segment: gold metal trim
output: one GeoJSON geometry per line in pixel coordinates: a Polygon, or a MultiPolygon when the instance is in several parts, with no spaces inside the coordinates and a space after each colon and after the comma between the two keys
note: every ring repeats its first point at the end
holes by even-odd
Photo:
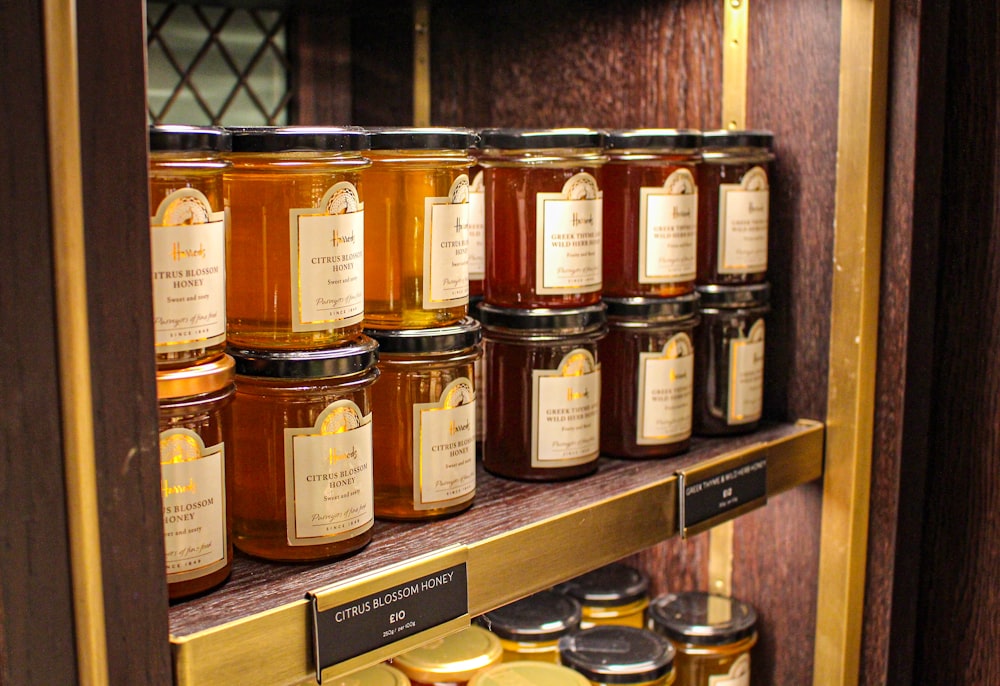
{"type": "Polygon", "coordinates": [[[59,372],[70,551],[79,683],[87,685],[107,684],[108,678],[101,552],[96,477],[96,461],[90,367],[80,130],[77,34],[75,3],[65,0],[45,0],[44,15],[48,125],[55,292],[58,327],[59,372]]]}
{"type": "Polygon", "coordinates": [[[724,13],[722,99],[722,128],[737,129],[745,127],[746,117],[748,50],[749,0],[723,0],[724,13]]]}
{"type": "Polygon", "coordinates": [[[429,6],[430,0],[414,0],[413,8],[414,12],[414,29],[413,114],[414,126],[423,127],[430,126],[431,110],[430,53],[430,11],[429,6]]]}
{"type": "Polygon", "coordinates": [[[829,367],[828,422],[819,565],[814,684],[844,686],[858,683],[867,549],[877,343],[889,33],[889,3],[866,0],[846,0],[842,3],[834,259],[829,367]]]}

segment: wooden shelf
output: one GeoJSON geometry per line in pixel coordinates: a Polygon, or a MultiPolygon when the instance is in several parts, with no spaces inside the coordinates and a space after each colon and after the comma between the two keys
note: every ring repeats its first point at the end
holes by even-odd
{"type": "Polygon", "coordinates": [[[469,613],[477,615],[643,549],[677,534],[677,472],[711,462],[740,461],[750,453],[767,457],[767,494],[771,496],[820,477],[823,465],[823,425],[805,419],[794,424],[768,424],[753,434],[727,439],[694,439],[691,452],[666,460],[634,461],[601,458],[597,473],[579,480],[553,483],[528,483],[503,480],[479,471],[476,502],[470,510],[452,518],[426,523],[376,523],[372,544],[351,558],[321,564],[275,564],[237,555],[231,578],[221,587],[204,596],[176,604],[170,611],[170,630],[177,685],[235,682],[252,674],[256,682],[277,684],[294,683],[313,677],[308,592],[340,584],[458,545],[467,549],[469,613]]]}

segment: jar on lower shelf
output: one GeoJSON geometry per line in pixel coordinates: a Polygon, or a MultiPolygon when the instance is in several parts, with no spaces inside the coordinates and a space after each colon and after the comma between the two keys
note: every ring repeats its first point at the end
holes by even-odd
{"type": "Polygon", "coordinates": [[[562,663],[585,676],[593,686],[606,686],[625,684],[640,686],[669,686],[675,682],[674,666],[675,650],[670,641],[647,629],[621,626],[597,626],[563,637],[559,645],[562,663]]]}
{"type": "Polygon", "coordinates": [[[234,485],[233,504],[235,545],[242,551],[267,559],[290,561],[322,560],[352,553],[369,542],[374,521],[371,386],[378,376],[376,342],[357,333],[350,344],[328,350],[300,351],[261,351],[229,349],[236,361],[236,394],[233,406],[234,425],[233,444],[234,485]]]}
{"type": "Polygon", "coordinates": [[[399,670],[385,663],[379,664],[331,681],[323,681],[331,686],[412,686],[409,678],[399,670]]]}
{"type": "Polygon", "coordinates": [[[490,472],[503,477],[542,481],[564,479],[586,475],[596,470],[600,444],[601,367],[598,361],[598,342],[606,333],[604,304],[569,309],[508,309],[482,303],[478,310],[483,329],[484,347],[483,376],[487,391],[484,412],[483,465],[490,472]]]}
{"type": "Polygon", "coordinates": [[[221,584],[230,574],[233,555],[231,528],[232,445],[231,404],[234,392],[233,379],[234,360],[226,354],[213,362],[157,372],[157,391],[159,402],[159,446],[166,569],[169,597],[175,599],[200,593],[221,584]]]}
{"type": "Polygon", "coordinates": [[[750,686],[750,651],[757,640],[756,626],[757,612],[748,604],[729,597],[701,592],[685,592],[661,596],[653,600],[649,608],[649,625],[651,629],[670,640],[676,649],[676,686],[712,686],[719,684],[738,686],[750,686]]]}
{"type": "Polygon", "coordinates": [[[698,287],[701,320],[695,331],[695,350],[694,433],[707,436],[744,433],[757,428],[763,411],[765,338],[765,315],[769,310],[769,283],[744,286],[707,285],[698,287]]]}
{"type": "Polygon", "coordinates": [[[393,658],[393,665],[407,676],[414,686],[464,686],[478,673],[502,661],[503,651],[499,637],[478,626],[471,626],[465,629],[406,652],[393,658]]]}
{"type": "Polygon", "coordinates": [[[371,392],[378,421],[393,430],[375,432],[373,438],[375,515],[380,518],[410,520],[434,518],[463,511],[472,505],[476,489],[476,395],[474,363],[480,356],[481,327],[476,320],[467,317],[457,325],[427,329],[366,330],[378,342],[380,379],[371,392]]]}
{"type": "Polygon", "coordinates": [[[503,663],[483,671],[469,682],[469,686],[589,686],[589,682],[584,676],[569,668],[558,664],[532,661],[517,661],[503,663]]]}
{"type": "Polygon", "coordinates": [[[623,563],[613,563],[577,577],[555,587],[558,591],[572,597],[580,603],[582,611],[580,629],[586,629],[598,625],[616,625],[643,628],[645,624],[645,610],[649,603],[648,589],[649,583],[647,575],[639,569],[623,563]]]}
{"type": "Polygon", "coordinates": [[[476,619],[477,623],[497,635],[503,648],[505,662],[524,660],[538,661],[559,664],[559,639],[579,629],[582,614],[579,603],[574,599],[553,590],[545,590],[537,593],[484,614],[476,619]]]}
{"type": "Polygon", "coordinates": [[[608,335],[598,344],[605,376],[618,382],[603,389],[601,415],[601,449],[604,454],[627,458],[665,457],[679,454],[689,449],[692,424],[695,361],[696,355],[691,335],[697,321],[697,293],[670,298],[604,298],[608,309],[608,335]]]}

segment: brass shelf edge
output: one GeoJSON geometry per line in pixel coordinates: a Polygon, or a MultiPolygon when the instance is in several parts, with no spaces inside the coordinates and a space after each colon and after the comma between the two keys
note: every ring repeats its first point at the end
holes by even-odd
{"type": "MultiPolygon", "coordinates": [[[[677,475],[672,473],[644,484],[586,505],[477,541],[456,543],[467,548],[469,615],[476,616],[677,535],[677,475]]],[[[261,684],[293,684],[316,679],[311,653],[309,602],[304,599],[183,636],[171,636],[177,685],[220,683],[232,678],[247,684],[247,674],[261,684]]],[[[799,420],[793,433],[726,453],[707,462],[734,460],[752,453],[768,455],[768,497],[820,478],[823,470],[824,424],[814,420],[799,420]]],[[[348,586],[383,572],[386,568],[369,570],[336,586],[348,586]]],[[[395,569],[406,570],[405,564],[395,569]]]]}

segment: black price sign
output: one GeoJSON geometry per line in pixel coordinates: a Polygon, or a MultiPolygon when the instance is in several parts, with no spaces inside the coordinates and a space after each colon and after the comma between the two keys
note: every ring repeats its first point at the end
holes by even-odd
{"type": "Polygon", "coordinates": [[[765,504],[767,493],[767,458],[759,452],[753,452],[735,462],[730,457],[720,462],[679,473],[679,527],[683,537],[704,531],[714,526],[765,504]]]}
{"type": "Polygon", "coordinates": [[[336,588],[309,594],[312,606],[314,653],[316,660],[317,680],[322,684],[325,670],[335,665],[344,667],[344,672],[377,662],[396,653],[469,624],[468,609],[468,580],[463,548],[461,562],[455,562],[452,556],[412,565],[345,588],[336,588]]]}

